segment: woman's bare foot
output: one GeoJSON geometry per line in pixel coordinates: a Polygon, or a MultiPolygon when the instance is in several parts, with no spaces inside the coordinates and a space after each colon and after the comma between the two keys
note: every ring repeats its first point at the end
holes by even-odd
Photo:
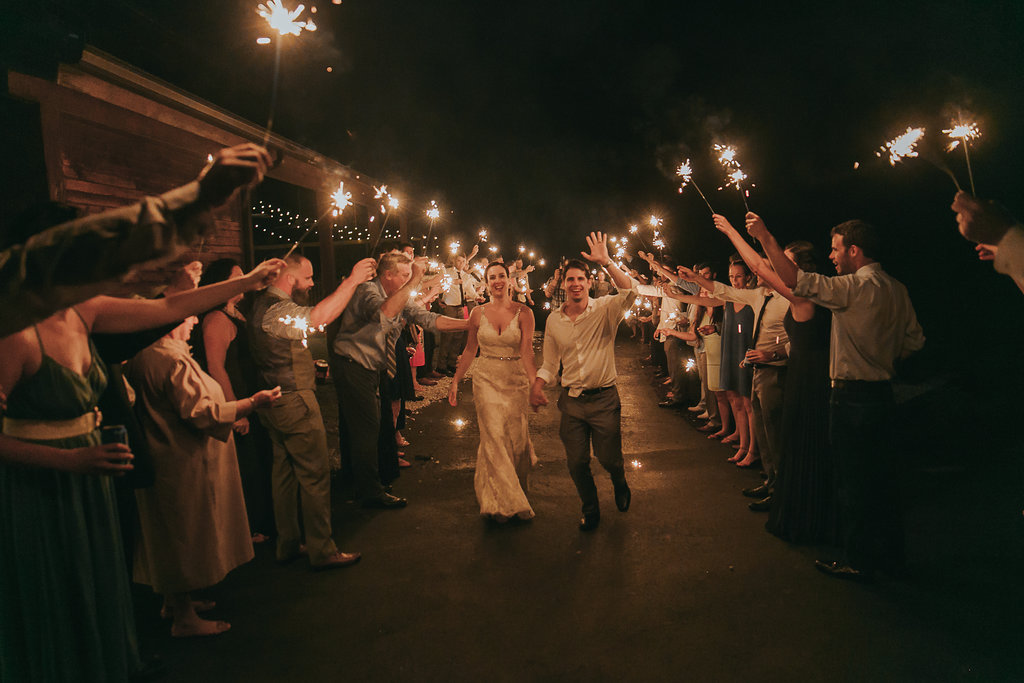
{"type": "Polygon", "coordinates": [[[729,444],[738,443],[739,439],[738,433],[734,432],[733,433],[723,438],[722,441],[723,444],[729,444]]]}
{"type": "Polygon", "coordinates": [[[266,542],[270,537],[259,532],[252,532],[252,542],[255,544],[266,542]]]}
{"type": "Polygon", "coordinates": [[[756,452],[748,451],[745,458],[740,461],[736,463],[736,466],[742,468],[749,468],[754,466],[759,460],[758,454],[756,452]]]}
{"type": "Polygon", "coordinates": [[[716,440],[720,439],[726,435],[726,433],[723,429],[719,429],[719,430],[711,434],[709,434],[707,438],[716,440]]]}
{"type": "MultiPolygon", "coordinates": [[[[196,613],[200,613],[208,611],[212,609],[216,606],[216,602],[209,600],[192,600],[192,608],[196,613]]],[[[169,605],[165,602],[160,612],[161,619],[171,619],[173,616],[173,612],[169,605]]]]}
{"type": "Polygon", "coordinates": [[[726,460],[732,462],[738,462],[746,456],[747,452],[745,449],[740,449],[731,457],[726,460]]]}
{"type": "Polygon", "coordinates": [[[176,638],[197,637],[218,635],[227,631],[231,628],[230,623],[222,621],[206,620],[197,617],[194,619],[179,621],[175,621],[171,628],[171,635],[176,638]]]}
{"type": "Polygon", "coordinates": [[[396,444],[400,447],[404,447],[410,445],[410,442],[405,439],[401,433],[396,431],[395,440],[396,438],[396,444]]]}

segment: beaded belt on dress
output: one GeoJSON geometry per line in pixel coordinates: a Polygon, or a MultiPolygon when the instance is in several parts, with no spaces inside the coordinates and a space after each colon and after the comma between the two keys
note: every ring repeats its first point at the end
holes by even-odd
{"type": "Polygon", "coordinates": [[[509,357],[497,356],[485,355],[481,354],[480,358],[485,358],[498,360],[509,361],[516,361],[522,358],[519,356],[507,356],[509,357]]]}

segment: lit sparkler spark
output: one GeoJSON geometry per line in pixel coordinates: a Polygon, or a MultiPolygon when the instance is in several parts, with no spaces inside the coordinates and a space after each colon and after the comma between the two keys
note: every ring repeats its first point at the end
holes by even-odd
{"type": "Polygon", "coordinates": [[[632,310],[627,310],[624,315],[624,319],[628,319],[627,320],[632,317],[632,310]]]}
{"type": "Polygon", "coordinates": [[[541,267],[544,267],[546,265],[546,261],[544,259],[540,259],[538,263],[541,267]]]}
{"type": "Polygon", "coordinates": [[[518,249],[519,253],[524,253],[526,249],[527,248],[523,245],[519,245],[518,249]]]}
{"type": "Polygon", "coordinates": [[[439,209],[436,204],[437,201],[431,200],[430,204],[430,208],[426,209],[426,216],[432,221],[438,219],[440,215],[439,209]]]}
{"type": "Polygon", "coordinates": [[[726,167],[733,167],[738,168],[739,164],[736,158],[737,150],[732,146],[718,144],[714,144],[714,151],[718,153],[718,159],[721,164],[726,167]]]}
{"type": "Polygon", "coordinates": [[[876,156],[881,157],[883,153],[889,154],[889,163],[893,166],[906,157],[917,157],[916,145],[921,139],[925,133],[925,128],[912,128],[908,127],[907,131],[903,134],[887,142],[876,152],[876,156]]]}
{"type": "Polygon", "coordinates": [[[449,244],[449,250],[452,255],[456,255],[461,247],[461,243],[458,241],[454,241],[449,244]]]}
{"type": "Polygon", "coordinates": [[[691,358],[686,361],[685,370],[687,372],[692,372],[696,367],[694,359],[691,358]]]}
{"type": "Polygon", "coordinates": [[[344,190],[344,183],[342,180],[339,184],[339,188],[331,195],[334,205],[340,214],[351,202],[352,194],[344,190]]]}
{"type": "Polygon", "coordinates": [[[482,229],[478,232],[478,236],[481,241],[486,241],[488,237],[488,233],[486,229],[482,229]]]}
{"type": "Polygon", "coordinates": [[[688,185],[691,181],[693,172],[690,159],[688,159],[684,162],[680,163],[680,164],[676,171],[677,175],[682,178],[682,186],[688,185]]]}
{"type": "Polygon", "coordinates": [[[633,459],[631,462],[631,466],[635,469],[640,469],[643,467],[642,462],[636,459],[633,459]]]}
{"type": "Polygon", "coordinates": [[[638,231],[638,226],[634,224],[629,226],[629,232],[632,234],[636,234],[638,231]]]}
{"type": "Polygon", "coordinates": [[[961,141],[966,142],[980,137],[980,130],[977,124],[973,122],[967,123],[953,123],[951,129],[944,129],[943,132],[952,140],[947,149],[949,152],[958,147],[961,141]]]}
{"type": "MultiPolygon", "coordinates": [[[[301,4],[293,11],[287,9],[280,0],[271,0],[266,4],[258,4],[257,14],[266,20],[269,25],[281,35],[300,35],[301,31],[308,26],[307,22],[296,21],[297,17],[301,14],[305,6],[301,4]]],[[[315,30],[315,26],[311,30],[315,30]]]]}
{"type": "Polygon", "coordinates": [[[497,252],[498,251],[498,247],[493,245],[489,247],[489,252],[492,253],[492,254],[497,252]]]}
{"type": "Polygon", "coordinates": [[[545,302],[543,308],[546,310],[550,310],[551,308],[551,302],[549,301],[547,302],[545,302]]]}
{"type": "Polygon", "coordinates": [[[946,150],[951,151],[963,142],[963,147],[971,188],[972,194],[976,194],[976,191],[970,161],[969,150],[969,141],[980,137],[980,130],[977,124],[973,122],[964,123],[960,122],[954,122],[951,129],[942,130],[952,139],[946,150]]]}
{"type": "Polygon", "coordinates": [[[459,429],[463,428],[466,424],[466,420],[461,418],[457,418],[452,421],[452,425],[459,429]]]}
{"type": "Polygon", "coordinates": [[[400,204],[399,200],[395,197],[393,195],[389,195],[387,203],[391,209],[395,209],[399,208],[400,204]]]}
{"type": "Polygon", "coordinates": [[[453,279],[451,275],[446,272],[442,277],[441,281],[442,287],[442,291],[446,293],[450,291],[453,284],[453,279]]]}
{"type": "Polygon", "coordinates": [[[302,332],[302,337],[301,342],[304,347],[308,347],[308,334],[319,332],[323,332],[324,326],[310,326],[307,319],[302,317],[293,317],[289,315],[278,319],[278,321],[293,328],[302,332]]]}
{"type": "Polygon", "coordinates": [[[660,227],[664,221],[653,214],[649,216],[648,222],[651,226],[655,228],[660,227]]]}
{"type": "Polygon", "coordinates": [[[663,251],[666,245],[663,239],[657,237],[652,243],[659,251],[663,251]]]}
{"type": "Polygon", "coordinates": [[[389,196],[386,185],[383,185],[379,187],[374,186],[375,194],[375,198],[379,199],[385,196],[389,196]]]}
{"type": "Polygon", "coordinates": [[[535,255],[535,252],[531,251],[528,254],[528,258],[532,259],[530,260],[534,259],[535,255]]]}
{"type": "Polygon", "coordinates": [[[728,174],[727,179],[726,186],[734,186],[738,189],[742,190],[741,185],[742,182],[747,179],[747,175],[740,169],[738,168],[728,174]]]}

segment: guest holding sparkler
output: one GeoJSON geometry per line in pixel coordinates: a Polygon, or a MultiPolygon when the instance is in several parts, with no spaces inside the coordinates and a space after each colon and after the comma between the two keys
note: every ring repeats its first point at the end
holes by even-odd
{"type": "Polygon", "coordinates": [[[360,284],[342,316],[338,332],[332,345],[334,356],[333,374],[343,391],[339,391],[339,432],[342,442],[342,457],[349,461],[356,496],[364,507],[392,509],[404,507],[407,501],[388,492],[380,480],[378,453],[378,435],[382,418],[379,400],[381,382],[395,376],[397,369],[394,344],[403,326],[410,320],[428,330],[455,331],[468,329],[468,320],[429,313],[409,300],[420,286],[428,264],[425,256],[410,260],[405,254],[392,252],[383,255],[378,266],[378,279],[360,284]]]}
{"type": "Polygon", "coordinates": [[[127,375],[138,396],[136,407],[154,461],[155,485],[137,491],[141,535],[135,551],[134,578],[164,597],[164,615],[174,618],[171,633],[176,637],[216,635],[230,629],[228,622],[200,619],[189,592],[219,583],[229,571],[254,557],[231,426],[255,410],[270,406],[280,395],[280,388],[260,391],[239,400],[226,400],[223,390],[214,378],[202,371],[190,354],[187,340],[198,320],[192,316],[160,340],[143,351],[128,363],[127,375]]]}
{"type": "Polygon", "coordinates": [[[313,267],[308,259],[293,254],[286,259],[287,266],[273,284],[254,302],[248,325],[252,353],[264,387],[281,386],[283,395],[274,405],[259,412],[260,419],[269,432],[274,451],[273,498],[277,532],[276,558],[280,563],[291,561],[301,554],[302,536],[298,517],[300,497],[306,550],[312,568],[321,569],[348,566],[359,560],[360,554],[339,552],[332,538],[329,465],[325,428],[315,393],[315,375],[313,359],[306,343],[308,333],[322,328],[337,318],[350,302],[357,287],[373,277],[376,263],[370,258],[359,261],[335,291],[314,306],[301,305],[295,299],[305,299],[313,286],[313,267]]]}
{"type": "Polygon", "coordinates": [[[1024,293],[1024,226],[1009,215],[1005,208],[994,202],[979,200],[964,192],[958,192],[951,207],[957,214],[957,220],[961,234],[967,239],[976,243],[979,256],[984,260],[993,260],[996,270],[1011,277],[1024,293]]]}
{"type": "Polygon", "coordinates": [[[138,666],[132,610],[110,476],[131,471],[132,453],[123,443],[101,444],[96,400],[107,383],[107,373],[89,337],[93,332],[128,333],[180,321],[276,277],[283,263],[275,261],[263,264],[246,277],[156,300],[95,297],[55,314],[25,330],[0,339],[0,391],[7,395],[0,447],[0,621],[5,626],[0,645],[0,676],[5,680],[81,680],[124,681],[138,666]]]}
{"type": "MultiPolygon", "coordinates": [[[[797,543],[822,543],[835,541],[837,511],[834,492],[834,470],[828,443],[828,402],[829,392],[828,365],[831,312],[807,299],[795,296],[782,280],[781,273],[818,271],[813,245],[805,241],[792,242],[783,249],[768,231],[760,217],[750,212],[746,216],[747,231],[761,243],[768,257],[766,262],[725,219],[716,218],[716,225],[732,242],[760,279],[790,303],[783,323],[789,343],[787,375],[783,400],[780,450],[767,530],[785,540],[797,543]]],[[[764,491],[749,488],[743,494],[755,497],[764,495],[764,491]]]]}
{"type": "Polygon", "coordinates": [[[869,580],[875,570],[899,573],[904,569],[903,535],[897,490],[899,478],[898,459],[892,449],[894,402],[891,382],[897,362],[923,347],[925,339],[905,286],[884,272],[878,258],[882,244],[873,226],[857,219],[836,225],[831,232],[831,259],[837,270],[835,278],[805,271],[780,269],[780,277],[794,293],[832,311],[830,362],[832,386],[830,401],[830,442],[839,471],[843,557],[838,562],[817,562],[818,569],[831,576],[856,580],[869,580]]]}

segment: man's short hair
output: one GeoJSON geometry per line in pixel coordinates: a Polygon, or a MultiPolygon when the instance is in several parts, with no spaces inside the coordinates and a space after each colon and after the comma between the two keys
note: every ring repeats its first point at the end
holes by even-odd
{"type": "Polygon", "coordinates": [[[303,262],[307,261],[308,259],[302,255],[293,253],[284,258],[286,265],[286,271],[293,273],[297,272],[302,266],[303,262]]]}
{"type": "Polygon", "coordinates": [[[831,235],[842,235],[844,247],[857,246],[866,257],[873,260],[878,260],[882,245],[878,232],[873,226],[862,220],[850,220],[837,225],[831,229],[831,235]]]}
{"type": "Polygon", "coordinates": [[[582,271],[588,279],[591,277],[591,272],[586,263],[578,259],[571,259],[566,262],[563,272],[563,276],[567,274],[568,270],[573,269],[578,269],[582,271]]]}
{"type": "Polygon", "coordinates": [[[811,242],[803,240],[798,240],[788,244],[784,249],[792,253],[794,262],[801,271],[808,272],[819,272],[819,262],[815,253],[815,248],[811,242]]]}
{"type": "Polygon", "coordinates": [[[400,251],[404,251],[407,249],[414,249],[414,245],[410,242],[404,241],[398,243],[397,248],[400,251]]]}
{"type": "Polygon", "coordinates": [[[396,273],[400,264],[411,264],[412,260],[405,254],[401,252],[388,252],[381,257],[377,269],[379,273],[387,272],[396,273]]]}
{"type": "Polygon", "coordinates": [[[710,270],[713,277],[716,273],[715,269],[711,262],[698,262],[695,267],[695,271],[699,273],[701,270],[708,269],[710,270]]]}

